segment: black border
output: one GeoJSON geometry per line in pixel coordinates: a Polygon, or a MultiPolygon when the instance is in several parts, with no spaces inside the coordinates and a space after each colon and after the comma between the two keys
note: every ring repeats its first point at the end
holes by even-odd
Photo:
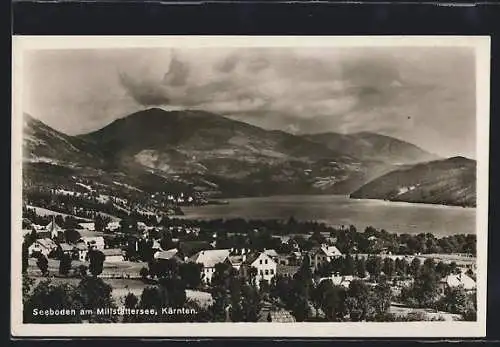
{"type": "MultiPolygon", "coordinates": [[[[435,4],[424,4],[326,3],[279,3],[247,2],[243,3],[207,2],[184,4],[141,3],[128,1],[90,2],[29,2],[20,1],[12,3],[12,33],[18,35],[491,35],[491,76],[490,103],[490,216],[488,246],[488,278],[487,335],[489,340],[500,340],[500,270],[496,265],[500,263],[498,220],[495,213],[495,196],[499,189],[495,178],[499,177],[497,154],[498,142],[495,137],[500,109],[499,103],[500,7],[496,3],[484,4],[439,6],[435,4]]],[[[263,340],[286,341],[315,341],[317,345],[331,343],[331,339],[308,339],[264,338],[254,339],[223,338],[224,342],[242,342],[246,345],[253,345],[263,340]]],[[[388,345],[413,339],[395,339],[390,343],[383,338],[376,338],[369,345],[388,345]]],[[[104,343],[118,343],[124,346],[130,345],[132,339],[119,339],[111,338],[104,343]]],[[[40,338],[19,339],[18,345],[29,345],[40,338]]],[[[369,338],[355,342],[349,339],[334,339],[346,344],[358,343],[369,338]]],[[[194,342],[206,340],[212,343],[218,338],[194,338],[194,342]]],[[[8,132],[5,137],[10,140],[10,121],[5,128],[8,132]]],[[[2,244],[10,249],[10,236],[2,244]]],[[[86,342],[99,343],[95,338],[88,338],[86,342]]],[[[10,273],[10,256],[7,268],[3,273],[10,273]]],[[[437,339],[422,338],[418,340],[429,342],[437,339]]],[[[461,339],[470,343],[479,339],[461,339]]],[[[56,346],[63,341],[50,341],[56,346]]],[[[2,307],[10,309],[10,301],[2,307]]],[[[7,62],[10,71],[11,63],[9,55],[7,62]]],[[[10,96],[7,111],[10,115],[10,96]]],[[[10,160],[10,152],[3,148],[10,160]]],[[[6,258],[11,252],[2,252],[6,258]]],[[[173,343],[184,339],[176,337],[173,343]]],[[[10,90],[10,79],[6,79],[10,90]]],[[[10,191],[10,186],[3,191],[10,191]]]]}

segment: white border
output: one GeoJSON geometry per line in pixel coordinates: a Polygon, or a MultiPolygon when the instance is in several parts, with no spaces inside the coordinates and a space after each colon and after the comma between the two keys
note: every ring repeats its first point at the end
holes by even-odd
{"type": "Polygon", "coordinates": [[[12,232],[11,255],[12,259],[11,274],[11,334],[16,337],[66,337],[70,336],[149,337],[484,337],[486,333],[487,238],[488,230],[488,171],[489,149],[490,47],[490,36],[346,36],[342,37],[324,36],[269,36],[263,37],[241,36],[85,36],[13,36],[13,63],[12,168],[12,232]],[[394,323],[171,323],[135,324],[61,324],[39,325],[22,323],[21,257],[22,236],[20,232],[22,215],[21,179],[22,169],[22,111],[23,54],[25,50],[46,49],[116,48],[189,47],[299,47],[385,47],[390,46],[413,47],[474,47],[476,54],[476,67],[477,171],[477,200],[476,217],[478,254],[477,259],[477,274],[478,322],[416,322],[394,323]]]}

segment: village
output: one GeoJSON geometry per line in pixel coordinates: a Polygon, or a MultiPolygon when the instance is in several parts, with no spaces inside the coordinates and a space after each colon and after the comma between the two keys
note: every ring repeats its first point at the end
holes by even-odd
{"type": "MultiPolygon", "coordinates": [[[[24,246],[23,257],[27,258],[27,273],[36,278],[53,277],[59,281],[75,281],[89,266],[90,252],[100,252],[103,256],[103,267],[98,276],[113,287],[113,299],[118,302],[131,293],[139,298],[147,286],[157,284],[160,278],[169,272],[171,268],[181,269],[180,275],[186,284],[186,296],[206,309],[214,304],[215,276],[220,276],[221,269],[228,269],[261,292],[266,293],[261,299],[257,321],[296,321],[298,317],[279,295],[268,295],[284,281],[292,281],[306,265],[313,288],[320,288],[325,283],[349,291],[353,283],[360,283],[375,290],[382,284],[390,287],[390,311],[393,317],[421,320],[462,320],[464,315],[457,309],[448,312],[428,307],[409,295],[423,270],[429,263],[435,276],[435,303],[454,290],[460,290],[469,297],[476,297],[476,259],[474,254],[462,251],[470,246],[459,246],[445,252],[433,253],[432,246],[424,252],[405,252],[406,245],[398,244],[400,251],[394,252],[394,247],[384,247],[384,238],[390,238],[385,231],[380,232],[370,227],[362,234],[351,227],[329,232],[314,231],[300,235],[277,233],[263,229],[228,231],[228,226],[164,217],[158,217],[139,220],[133,218],[104,221],[98,213],[94,221],[79,222],[71,228],[63,228],[64,219],[53,214],[45,216],[46,225],[35,224],[27,218],[23,219],[24,246]],[[69,259],[69,269],[61,271],[63,259],[69,259]],[[47,259],[45,269],[39,265],[39,258],[47,259]],[[184,266],[192,270],[181,270],[184,266]],[[197,264],[198,268],[187,265],[197,264]],[[187,275],[187,271],[195,272],[187,275]]],[[[416,243],[410,236],[408,244],[416,243]]]]}

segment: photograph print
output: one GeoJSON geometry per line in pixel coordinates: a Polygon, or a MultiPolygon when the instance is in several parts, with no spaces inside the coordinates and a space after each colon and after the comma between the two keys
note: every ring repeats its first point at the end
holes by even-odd
{"type": "Polygon", "coordinates": [[[489,37],[43,37],[13,37],[12,188],[12,334],[16,336],[237,336],[353,337],[368,336],[477,337],[486,335],[486,260],[488,220],[489,37]]]}

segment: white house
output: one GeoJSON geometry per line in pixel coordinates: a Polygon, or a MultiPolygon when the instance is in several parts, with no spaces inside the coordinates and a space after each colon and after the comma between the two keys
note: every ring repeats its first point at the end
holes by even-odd
{"type": "Polygon", "coordinates": [[[265,280],[270,282],[272,278],[276,275],[276,270],[277,264],[270,256],[263,252],[258,255],[256,259],[251,262],[251,266],[257,269],[256,283],[258,284],[261,280],[265,280]]]}
{"type": "Polygon", "coordinates": [[[311,264],[314,269],[318,269],[318,267],[322,264],[333,261],[332,260],[332,259],[343,256],[342,255],[342,254],[338,249],[336,246],[323,245],[313,254],[312,259],[312,264],[311,264]]]}
{"type": "Polygon", "coordinates": [[[83,262],[86,261],[87,256],[89,248],[87,244],[83,242],[80,242],[75,245],[75,252],[76,252],[78,256],[78,260],[83,262]]]}
{"type": "Polygon", "coordinates": [[[119,221],[112,221],[107,224],[106,229],[110,231],[115,231],[121,228],[119,221]]]}
{"type": "Polygon", "coordinates": [[[476,282],[470,277],[466,273],[452,274],[445,277],[440,281],[440,289],[442,293],[447,288],[452,288],[463,287],[466,291],[470,291],[476,289],[476,282]]]}
{"type": "Polygon", "coordinates": [[[121,249],[104,249],[102,251],[105,256],[105,262],[121,262],[124,260],[123,253],[121,249]]]}
{"type": "Polygon", "coordinates": [[[44,256],[48,256],[49,253],[54,250],[57,249],[57,244],[52,240],[48,238],[44,238],[46,239],[38,239],[32,244],[28,247],[28,252],[30,257],[35,253],[40,253],[44,255],[44,256]]]}
{"type": "Polygon", "coordinates": [[[212,277],[215,272],[215,265],[220,263],[229,262],[230,249],[215,249],[213,250],[203,250],[199,252],[192,256],[189,260],[196,263],[201,263],[203,266],[202,272],[203,276],[203,281],[208,284],[211,283],[212,277]]]}
{"type": "Polygon", "coordinates": [[[354,276],[350,275],[343,276],[338,274],[333,274],[329,277],[323,277],[318,280],[318,284],[325,280],[329,280],[333,282],[331,283],[336,286],[342,286],[345,288],[349,288],[350,284],[355,278],[354,276]]]}

